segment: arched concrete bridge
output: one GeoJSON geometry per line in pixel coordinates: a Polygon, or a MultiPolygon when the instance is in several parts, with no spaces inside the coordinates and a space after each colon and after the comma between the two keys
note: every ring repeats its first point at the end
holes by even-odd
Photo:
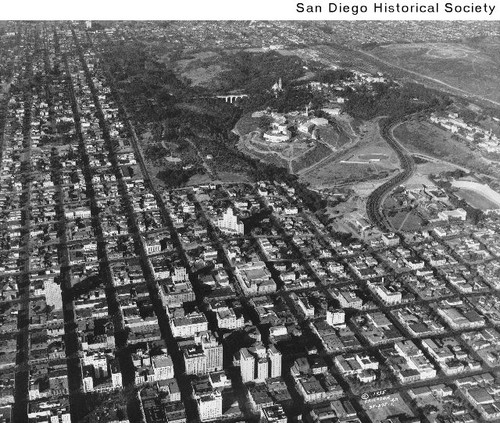
{"type": "Polygon", "coordinates": [[[226,102],[232,103],[239,99],[246,98],[249,96],[246,94],[230,94],[226,95],[218,95],[213,98],[223,99],[226,102]]]}

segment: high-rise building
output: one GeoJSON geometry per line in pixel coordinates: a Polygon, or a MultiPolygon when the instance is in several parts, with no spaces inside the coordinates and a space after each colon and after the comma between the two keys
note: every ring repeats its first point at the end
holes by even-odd
{"type": "Polygon", "coordinates": [[[208,372],[222,370],[223,366],[223,346],[219,342],[213,333],[209,331],[202,334],[200,340],[202,348],[206,357],[206,364],[208,372]]]}
{"type": "Polygon", "coordinates": [[[192,339],[180,343],[180,346],[183,352],[186,374],[205,374],[209,372],[222,370],[223,366],[223,346],[219,342],[213,333],[209,331],[205,331],[197,334],[192,339]]]}
{"type": "Polygon", "coordinates": [[[274,345],[273,345],[268,349],[269,369],[269,377],[273,378],[281,376],[282,370],[282,356],[280,352],[276,349],[274,345]]]}
{"type": "Polygon", "coordinates": [[[244,382],[263,382],[268,378],[281,376],[282,356],[280,352],[273,346],[266,349],[262,344],[258,344],[249,348],[242,348],[237,355],[236,361],[239,362],[240,370],[243,383],[244,382]]]}
{"type": "Polygon", "coordinates": [[[183,348],[183,354],[186,374],[203,374],[207,373],[207,358],[203,349],[201,345],[197,344],[192,344],[183,348]]]}
{"type": "Polygon", "coordinates": [[[112,378],[112,384],[113,388],[120,388],[123,386],[122,381],[122,374],[120,368],[119,361],[115,358],[110,364],[110,370],[112,378]]]}
{"type": "Polygon", "coordinates": [[[167,379],[172,379],[174,376],[174,372],[173,363],[171,357],[167,354],[164,354],[152,357],[151,361],[154,372],[155,377],[155,381],[167,379]]]}
{"type": "Polygon", "coordinates": [[[234,215],[232,208],[228,208],[224,214],[216,222],[216,226],[223,232],[233,234],[244,234],[244,224],[239,221],[238,217],[234,215]]]}
{"type": "Polygon", "coordinates": [[[256,382],[263,382],[268,378],[269,370],[269,365],[267,357],[260,357],[256,359],[256,366],[254,380],[256,382]]]}
{"type": "Polygon", "coordinates": [[[255,362],[254,381],[257,382],[264,382],[268,376],[269,370],[268,360],[266,348],[261,344],[256,344],[249,350],[254,354],[255,358],[255,362]]]}
{"type": "Polygon", "coordinates": [[[251,354],[247,348],[242,348],[239,353],[240,370],[243,383],[249,382],[254,380],[254,376],[255,360],[254,356],[251,354]]]}

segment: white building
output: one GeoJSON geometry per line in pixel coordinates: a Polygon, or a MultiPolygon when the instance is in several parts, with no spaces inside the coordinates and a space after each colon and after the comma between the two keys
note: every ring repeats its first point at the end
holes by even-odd
{"type": "Polygon", "coordinates": [[[183,352],[185,367],[186,374],[206,374],[207,372],[220,371],[223,367],[223,346],[219,342],[212,332],[205,332],[196,335],[192,341],[187,343],[183,348],[183,352]]]}
{"type": "Polygon", "coordinates": [[[217,323],[219,328],[230,329],[235,329],[240,328],[244,326],[244,318],[242,315],[237,317],[233,309],[229,308],[222,309],[218,309],[216,313],[217,323]]]}
{"type": "Polygon", "coordinates": [[[240,370],[243,382],[248,382],[254,380],[255,369],[255,359],[253,355],[246,348],[242,348],[239,353],[240,370]]]}
{"type": "Polygon", "coordinates": [[[277,377],[281,376],[282,368],[282,355],[273,345],[267,349],[261,344],[259,344],[249,348],[242,348],[237,355],[237,361],[239,361],[240,370],[243,382],[263,382],[268,378],[277,377]]]}
{"type": "Polygon", "coordinates": [[[450,218],[465,221],[467,216],[467,212],[463,209],[459,208],[454,210],[448,211],[443,211],[438,213],[438,216],[439,220],[446,221],[450,220],[450,218]]]}
{"type": "Polygon", "coordinates": [[[154,371],[155,379],[156,381],[174,378],[174,372],[173,363],[171,357],[167,354],[161,354],[163,355],[154,356],[151,360],[154,371]]]}
{"type": "Polygon", "coordinates": [[[274,345],[268,348],[267,354],[269,363],[269,377],[273,378],[276,377],[280,377],[282,372],[282,356],[280,352],[276,349],[274,345]]]}
{"type": "Polygon", "coordinates": [[[217,390],[215,390],[210,393],[199,397],[197,400],[198,409],[201,421],[215,420],[222,416],[222,394],[217,390]]]}
{"type": "Polygon", "coordinates": [[[244,234],[244,224],[239,221],[238,217],[234,215],[232,208],[228,208],[221,218],[217,220],[216,225],[222,232],[233,234],[244,234]]]}
{"type": "Polygon", "coordinates": [[[173,275],[171,275],[173,283],[174,282],[180,282],[188,280],[188,277],[186,269],[183,267],[176,267],[175,266],[173,275]]]}
{"type": "Polygon", "coordinates": [[[345,325],[345,312],[341,309],[337,309],[339,310],[327,310],[326,317],[326,321],[330,326],[334,326],[345,325]]]}
{"type": "Polygon", "coordinates": [[[401,292],[389,288],[382,284],[373,283],[369,280],[368,284],[371,289],[378,295],[385,304],[390,305],[394,305],[402,303],[402,296],[401,292]]]}
{"type": "Polygon", "coordinates": [[[212,332],[206,332],[199,337],[200,342],[207,359],[207,371],[209,372],[222,370],[223,366],[223,346],[219,342],[212,332]]]}
{"type": "Polygon", "coordinates": [[[196,311],[184,316],[171,318],[170,323],[173,336],[177,338],[189,338],[200,332],[204,332],[208,330],[208,323],[206,318],[204,314],[196,311]]]}

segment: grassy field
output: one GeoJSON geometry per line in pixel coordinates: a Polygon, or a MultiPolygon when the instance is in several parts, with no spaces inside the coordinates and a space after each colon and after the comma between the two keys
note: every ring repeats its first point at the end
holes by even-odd
{"type": "Polygon", "coordinates": [[[297,172],[312,165],[317,162],[331,154],[332,150],[323,144],[317,143],[314,149],[307,152],[296,159],[292,160],[292,168],[294,172],[297,172]]]}
{"type": "Polygon", "coordinates": [[[288,167],[288,163],[277,155],[276,153],[268,153],[268,154],[256,151],[247,147],[244,143],[240,142],[238,145],[238,149],[248,155],[270,164],[273,164],[279,167],[288,167]]]}
{"type": "Polygon", "coordinates": [[[424,223],[421,218],[412,212],[397,212],[394,216],[386,214],[388,220],[394,229],[399,230],[405,232],[414,232],[422,229],[424,223]]]}
{"type": "MultiPolygon", "coordinates": [[[[175,70],[183,77],[190,79],[194,86],[210,86],[226,68],[217,63],[220,56],[218,52],[205,51],[207,52],[200,52],[175,62],[175,70]]],[[[170,62],[167,56],[165,59],[168,65],[170,62]]]]}
{"type": "Polygon", "coordinates": [[[247,134],[253,131],[255,131],[259,129],[259,118],[253,118],[251,114],[249,112],[248,114],[244,114],[236,124],[234,131],[241,135],[247,134]]]}
{"type": "Polygon", "coordinates": [[[331,185],[353,183],[368,180],[373,180],[382,179],[393,173],[389,170],[374,164],[339,163],[335,161],[329,161],[323,165],[304,175],[303,179],[311,183],[312,186],[327,186],[331,185]]]}

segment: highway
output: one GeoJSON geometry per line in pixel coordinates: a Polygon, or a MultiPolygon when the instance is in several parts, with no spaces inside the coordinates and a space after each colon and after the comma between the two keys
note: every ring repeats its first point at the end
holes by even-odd
{"type": "Polygon", "coordinates": [[[411,177],[415,170],[415,164],[413,159],[407,150],[395,139],[392,131],[395,126],[409,119],[413,114],[400,119],[395,120],[383,119],[379,123],[381,134],[392,149],[396,152],[402,168],[402,171],[374,190],[368,198],[366,208],[367,214],[372,223],[382,230],[387,231],[391,228],[381,210],[383,202],[387,194],[399,185],[403,183],[411,177]]]}

